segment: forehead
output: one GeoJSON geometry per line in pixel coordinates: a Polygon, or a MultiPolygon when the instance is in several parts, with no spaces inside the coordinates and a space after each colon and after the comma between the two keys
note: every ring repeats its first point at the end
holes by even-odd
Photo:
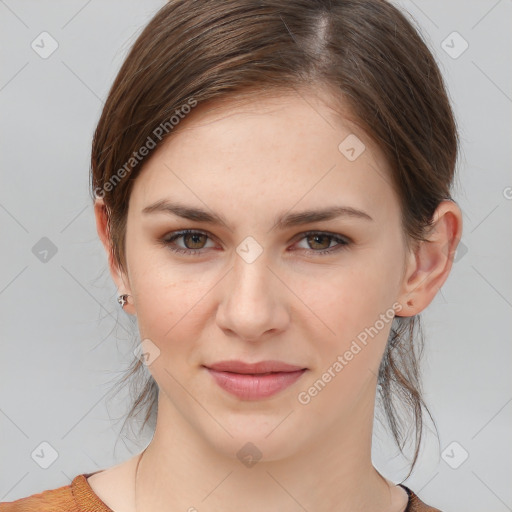
{"type": "Polygon", "coordinates": [[[137,179],[132,194],[139,206],[150,201],[155,201],[167,195],[173,197],[184,194],[198,205],[202,196],[215,204],[218,199],[231,202],[235,208],[240,206],[267,209],[274,204],[280,211],[284,205],[291,208],[298,200],[302,208],[317,206],[324,202],[348,204],[378,214],[378,210],[391,202],[397,208],[397,199],[393,190],[389,168],[380,149],[344,112],[348,112],[338,101],[335,105],[326,94],[316,91],[285,91],[280,93],[252,96],[244,96],[199,104],[180,122],[147,162],[137,179]]]}

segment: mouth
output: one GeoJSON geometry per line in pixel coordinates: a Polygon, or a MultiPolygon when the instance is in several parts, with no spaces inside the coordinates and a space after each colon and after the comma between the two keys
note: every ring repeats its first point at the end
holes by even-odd
{"type": "Polygon", "coordinates": [[[227,392],[244,400],[258,400],[272,396],[294,384],[307,370],[307,368],[289,364],[279,361],[264,361],[256,363],[247,363],[240,361],[222,361],[205,367],[218,385],[227,392]]]}

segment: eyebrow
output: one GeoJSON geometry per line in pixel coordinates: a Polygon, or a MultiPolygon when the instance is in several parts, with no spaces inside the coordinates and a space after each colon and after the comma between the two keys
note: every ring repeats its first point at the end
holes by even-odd
{"type": "MultiPolygon", "coordinates": [[[[361,210],[348,206],[334,206],[313,210],[307,210],[295,213],[282,212],[276,218],[274,223],[276,228],[282,230],[301,225],[343,217],[356,218],[370,221],[374,220],[369,214],[361,210]]],[[[228,224],[222,216],[213,212],[209,212],[200,208],[189,206],[163,199],[145,207],[142,211],[143,214],[159,213],[165,213],[173,215],[193,221],[203,222],[215,225],[223,225],[228,226],[228,224]]]]}

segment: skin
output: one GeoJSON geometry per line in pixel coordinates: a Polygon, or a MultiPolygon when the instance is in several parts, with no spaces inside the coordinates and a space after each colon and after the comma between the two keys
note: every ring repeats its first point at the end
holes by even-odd
{"type": "Polygon", "coordinates": [[[131,295],[124,311],[137,317],[141,340],[148,339],[161,351],[148,368],[160,388],[159,411],[155,434],[140,463],[135,507],[134,480],[137,457],[88,478],[92,488],[112,508],[125,511],[148,510],[253,511],[269,510],[329,512],[333,510],[396,512],[405,510],[407,499],[405,491],[380,475],[371,462],[371,447],[377,374],[391,326],[390,320],[307,405],[299,402],[298,395],[318,380],[364,329],[371,326],[396,303],[402,306],[401,316],[417,315],[431,302],[447,278],[462,229],[462,215],[456,204],[447,200],[439,205],[429,243],[407,251],[400,221],[400,207],[383,154],[367,135],[334,110],[327,92],[307,91],[198,105],[148,161],[135,182],[129,201],[126,240],[126,271],[122,271],[111,256],[103,201],[97,198],[95,208],[98,232],[107,252],[112,277],[120,292],[131,295]],[[275,359],[309,369],[291,386],[266,400],[240,400],[221,389],[202,366],[228,358],[252,362],[275,359]],[[351,206],[367,213],[373,220],[345,216],[281,230],[274,226],[276,215],[335,205],[351,206]],[[143,214],[141,210],[163,198],[221,214],[227,223],[215,225],[162,213],[143,214]],[[204,231],[208,236],[177,238],[173,247],[197,249],[199,255],[177,255],[158,240],[183,228],[204,231]],[[349,134],[355,134],[367,147],[355,161],[349,161],[337,147],[349,134]],[[249,264],[235,250],[250,235],[264,250],[256,260],[249,264]],[[249,441],[259,449],[263,458],[248,469],[235,454],[249,441]],[[327,232],[349,238],[351,244],[341,247],[335,239],[305,237],[305,231],[327,232]],[[328,248],[335,248],[331,254],[317,254],[328,248]]]}

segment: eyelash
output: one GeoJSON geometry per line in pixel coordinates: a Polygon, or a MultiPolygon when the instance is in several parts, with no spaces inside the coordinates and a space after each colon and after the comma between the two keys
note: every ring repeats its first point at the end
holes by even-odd
{"type": "MultiPolygon", "coordinates": [[[[173,252],[189,256],[197,256],[203,254],[201,249],[187,249],[172,247],[172,243],[176,240],[190,234],[206,235],[210,240],[211,238],[208,233],[197,230],[184,230],[176,232],[170,233],[160,240],[161,243],[173,252]]],[[[344,249],[351,244],[351,241],[345,237],[327,232],[319,231],[310,231],[300,234],[303,236],[296,243],[301,241],[311,235],[317,235],[326,236],[332,240],[338,242],[338,246],[332,248],[321,250],[304,249],[308,254],[321,255],[329,255],[344,249]]]]}

